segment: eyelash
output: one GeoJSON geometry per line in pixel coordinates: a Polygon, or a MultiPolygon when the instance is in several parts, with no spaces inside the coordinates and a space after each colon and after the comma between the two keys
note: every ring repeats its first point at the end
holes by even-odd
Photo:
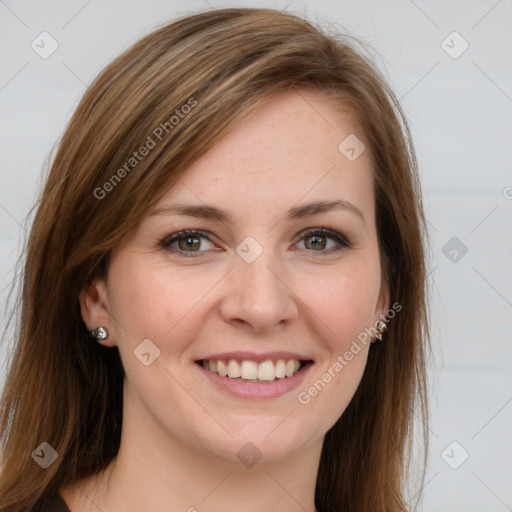
{"type": "MultiPolygon", "coordinates": [[[[322,236],[333,239],[339,244],[338,247],[331,248],[326,250],[316,251],[309,249],[304,249],[314,253],[327,254],[331,254],[346,248],[351,248],[352,244],[344,235],[328,228],[317,228],[315,229],[309,229],[299,233],[299,242],[308,237],[309,236],[322,236]]],[[[171,244],[182,238],[191,237],[203,238],[213,243],[205,231],[198,230],[182,230],[166,237],[160,241],[160,246],[165,249],[170,250],[171,244]]],[[[198,257],[199,254],[206,251],[193,251],[189,252],[174,248],[173,252],[177,253],[186,257],[198,257]]]]}

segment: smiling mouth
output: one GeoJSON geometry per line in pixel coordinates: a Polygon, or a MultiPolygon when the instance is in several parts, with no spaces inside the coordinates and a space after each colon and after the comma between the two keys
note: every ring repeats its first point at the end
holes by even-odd
{"type": "Polygon", "coordinates": [[[210,372],[229,379],[242,382],[261,383],[269,383],[274,382],[291,377],[299,372],[305,367],[313,363],[313,360],[282,359],[274,360],[270,360],[259,362],[247,360],[240,361],[235,359],[225,360],[209,360],[203,359],[195,362],[210,372]]]}

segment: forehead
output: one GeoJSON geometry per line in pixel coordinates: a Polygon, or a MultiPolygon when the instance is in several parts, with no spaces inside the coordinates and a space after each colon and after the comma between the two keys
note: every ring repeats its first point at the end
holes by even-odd
{"type": "Polygon", "coordinates": [[[228,210],[248,214],[261,214],[267,210],[288,209],[293,205],[320,200],[344,199],[367,211],[370,217],[373,212],[373,187],[370,155],[365,143],[365,138],[354,115],[348,110],[329,101],[318,93],[304,92],[285,92],[274,95],[264,104],[237,125],[235,129],[192,165],[181,178],[163,197],[158,204],[177,202],[214,204],[228,210]],[[347,146],[354,146],[354,151],[347,153],[347,146]]]}

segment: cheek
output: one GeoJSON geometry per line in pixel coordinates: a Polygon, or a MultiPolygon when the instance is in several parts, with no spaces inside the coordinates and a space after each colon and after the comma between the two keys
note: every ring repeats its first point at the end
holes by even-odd
{"type": "Polygon", "coordinates": [[[152,339],[158,339],[183,317],[189,307],[187,297],[187,288],[180,285],[179,280],[174,279],[169,275],[169,270],[157,265],[151,265],[143,264],[144,254],[140,257],[120,258],[111,266],[110,281],[110,298],[113,318],[121,327],[120,336],[124,345],[126,336],[135,341],[147,338],[152,339]]]}
{"type": "Polygon", "coordinates": [[[136,348],[143,340],[150,339],[161,351],[163,356],[182,352],[194,337],[201,325],[197,315],[204,313],[203,305],[207,303],[208,292],[212,290],[219,279],[218,274],[211,272],[200,273],[192,267],[188,268],[174,269],[164,261],[147,262],[148,256],[143,254],[139,256],[132,254],[118,258],[112,266],[110,293],[112,311],[115,322],[121,326],[118,337],[120,350],[127,352],[136,348]]]}
{"type": "Polygon", "coordinates": [[[334,273],[321,279],[310,279],[303,284],[304,290],[305,302],[324,326],[323,330],[332,349],[345,350],[345,345],[355,338],[366,328],[370,327],[373,321],[380,287],[380,275],[370,266],[361,265],[334,273]],[[313,294],[310,290],[315,290],[313,294]]]}
{"type": "Polygon", "coordinates": [[[307,304],[315,314],[310,316],[316,320],[312,327],[318,343],[322,344],[325,349],[325,357],[320,361],[319,367],[301,387],[297,395],[297,400],[305,414],[321,419],[317,427],[324,432],[331,428],[349,405],[359,385],[365,370],[370,343],[370,338],[364,331],[372,325],[380,279],[366,268],[348,273],[342,273],[332,277],[322,293],[311,295],[307,304]]]}

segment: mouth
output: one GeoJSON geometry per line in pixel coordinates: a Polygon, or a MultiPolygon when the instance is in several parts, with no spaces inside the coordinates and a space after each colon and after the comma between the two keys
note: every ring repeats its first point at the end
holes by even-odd
{"type": "Polygon", "coordinates": [[[238,357],[235,353],[228,359],[223,356],[211,356],[207,359],[196,360],[195,365],[209,384],[213,384],[213,389],[239,399],[268,399],[275,398],[290,392],[301,384],[314,364],[314,360],[306,359],[290,359],[291,354],[270,356],[239,353],[238,357]],[[253,358],[246,360],[248,356],[253,358]]]}
{"type": "Polygon", "coordinates": [[[269,359],[262,361],[258,361],[247,359],[203,359],[194,361],[205,370],[220,377],[240,382],[266,384],[286,379],[290,379],[302,371],[305,367],[313,364],[313,360],[291,359],[269,359]]]}

